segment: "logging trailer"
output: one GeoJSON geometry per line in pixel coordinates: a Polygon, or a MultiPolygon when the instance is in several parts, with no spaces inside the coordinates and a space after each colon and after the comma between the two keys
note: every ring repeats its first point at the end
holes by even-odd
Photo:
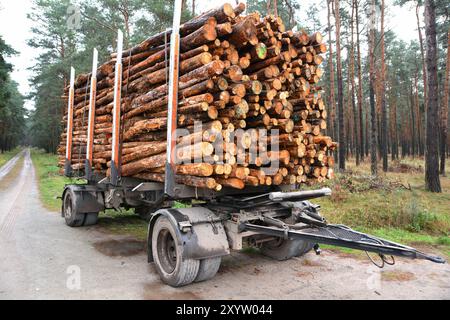
{"type": "MultiPolygon", "coordinates": [[[[277,260],[285,260],[301,256],[313,250],[320,255],[319,243],[350,248],[378,254],[380,259],[378,264],[368,255],[373,262],[380,267],[395,264],[394,256],[428,260],[438,263],[446,263],[442,258],[425,254],[415,249],[356,231],[342,225],[329,224],[320,214],[320,206],[312,204],[309,200],[332,195],[329,188],[307,191],[298,191],[297,185],[287,187],[248,187],[244,190],[225,188],[219,192],[176,184],[173,155],[176,145],[175,132],[177,124],[179,50],[181,6],[181,1],[176,1],[170,47],[169,93],[167,143],[167,159],[164,183],[155,183],[120,176],[120,141],[122,61],[123,37],[119,30],[114,94],[111,173],[109,177],[100,177],[92,172],[92,156],[94,127],[97,54],[95,49],[91,85],[86,162],[84,176],[87,183],[66,186],[62,195],[62,215],[69,227],[79,227],[97,224],[99,212],[109,209],[134,208],[136,213],[149,220],[147,245],[148,262],[154,262],[162,281],[171,286],[177,287],[213,278],[219,269],[222,257],[230,254],[230,250],[241,250],[245,244],[259,248],[262,254],[277,260]],[[179,209],[172,208],[175,201],[191,203],[192,207],[179,209]]],[[[75,71],[72,67],[68,109],[65,176],[73,176],[71,161],[75,71]]]]}

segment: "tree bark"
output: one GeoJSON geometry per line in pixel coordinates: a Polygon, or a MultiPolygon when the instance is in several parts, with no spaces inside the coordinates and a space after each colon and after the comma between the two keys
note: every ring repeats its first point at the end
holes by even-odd
{"type": "Polygon", "coordinates": [[[360,152],[361,159],[364,159],[365,155],[364,127],[363,118],[363,95],[362,72],[361,54],[360,41],[359,18],[359,2],[360,1],[356,0],[355,3],[356,26],[357,44],[357,53],[358,75],[358,91],[357,95],[358,99],[359,126],[360,152]]]}
{"type": "Polygon", "coordinates": [[[425,165],[426,169],[425,175],[426,189],[429,191],[438,193],[442,192],[441,187],[439,173],[438,144],[438,139],[435,138],[439,135],[437,123],[439,123],[438,114],[438,90],[437,67],[437,52],[436,27],[435,4],[434,0],[425,0],[425,29],[427,46],[427,70],[428,90],[427,113],[426,149],[425,156],[425,165]]]}
{"type": "Polygon", "coordinates": [[[329,99],[329,103],[331,107],[330,126],[330,131],[331,135],[335,138],[338,136],[336,126],[336,112],[335,89],[335,77],[334,72],[333,49],[332,41],[331,22],[331,12],[330,5],[333,0],[327,0],[328,22],[329,46],[329,57],[328,62],[330,82],[329,99]]]}
{"type": "Polygon", "coordinates": [[[339,140],[340,145],[339,152],[339,170],[345,170],[346,146],[344,122],[344,112],[343,89],[342,68],[341,61],[340,32],[340,25],[341,27],[339,0],[335,0],[335,7],[336,29],[336,53],[337,71],[338,93],[338,102],[339,136],[339,140]]]}
{"type": "Polygon", "coordinates": [[[358,112],[356,107],[355,94],[355,89],[356,85],[355,80],[355,70],[354,47],[354,30],[355,12],[356,0],[353,0],[352,3],[351,30],[351,36],[350,59],[350,68],[351,90],[350,92],[351,96],[351,100],[353,115],[353,135],[355,147],[355,151],[356,165],[359,166],[360,162],[360,152],[359,129],[359,125],[358,112]]]}
{"type": "Polygon", "coordinates": [[[448,108],[449,92],[450,70],[450,30],[449,28],[447,38],[448,42],[447,47],[447,56],[445,77],[444,86],[444,94],[441,113],[441,143],[440,154],[441,158],[440,165],[440,173],[444,176],[446,176],[445,168],[446,154],[447,143],[448,127],[448,108]]]}
{"type": "Polygon", "coordinates": [[[388,171],[388,151],[387,147],[388,143],[388,137],[387,114],[387,110],[385,94],[385,88],[386,74],[385,51],[385,34],[384,29],[385,7],[385,0],[382,0],[381,3],[381,64],[381,77],[380,81],[381,89],[380,96],[382,101],[381,102],[382,115],[381,124],[381,150],[383,161],[383,171],[386,172],[388,171]]]}
{"type": "MultiPolygon", "coordinates": [[[[421,30],[419,13],[420,9],[420,2],[419,0],[417,1],[416,10],[416,16],[418,31],[420,47],[422,63],[422,70],[424,97],[424,110],[427,110],[428,96],[427,76],[426,72],[427,68],[426,63],[424,46],[422,33],[421,30]]],[[[419,131],[422,128],[418,128],[419,131]]]]}
{"type": "Polygon", "coordinates": [[[375,0],[371,0],[371,10],[369,38],[369,43],[370,77],[369,85],[370,97],[371,124],[370,145],[371,167],[371,174],[377,176],[377,124],[375,102],[375,59],[374,55],[375,47],[375,17],[376,13],[375,8],[375,0]]]}

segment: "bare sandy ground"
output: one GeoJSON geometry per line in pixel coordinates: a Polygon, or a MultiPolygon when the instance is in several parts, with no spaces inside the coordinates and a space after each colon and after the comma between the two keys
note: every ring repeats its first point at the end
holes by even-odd
{"type": "Polygon", "coordinates": [[[168,288],[160,281],[152,264],[147,264],[143,243],[132,238],[105,234],[95,227],[76,229],[67,228],[59,214],[45,210],[40,203],[34,169],[27,150],[0,170],[0,299],[227,299],[442,299],[450,299],[450,268],[448,264],[440,265],[425,261],[399,260],[395,266],[380,270],[373,266],[365,259],[326,250],[319,256],[312,254],[285,262],[276,262],[254,253],[234,253],[224,259],[218,275],[209,282],[195,284],[179,289],[168,288]]]}

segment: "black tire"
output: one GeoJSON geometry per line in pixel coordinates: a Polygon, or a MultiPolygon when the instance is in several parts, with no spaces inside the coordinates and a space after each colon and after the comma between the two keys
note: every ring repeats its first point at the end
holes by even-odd
{"type": "Polygon", "coordinates": [[[264,242],[260,250],[262,254],[275,260],[282,261],[288,260],[294,257],[298,257],[303,255],[310,251],[313,248],[308,248],[312,245],[306,241],[300,240],[285,240],[280,238],[269,242],[264,242]]]}
{"type": "Polygon", "coordinates": [[[98,217],[99,213],[86,213],[85,216],[85,220],[83,224],[83,226],[92,226],[97,224],[98,222],[98,217]]]}
{"type": "Polygon", "coordinates": [[[75,194],[72,190],[68,189],[65,194],[64,196],[63,203],[63,211],[66,224],[71,227],[81,227],[83,224],[85,220],[85,214],[83,213],[79,213],[77,208],[75,198],[76,200],[76,196],[75,194]]]}
{"type": "Polygon", "coordinates": [[[171,222],[166,217],[162,216],[156,220],[153,230],[152,237],[152,253],[156,268],[163,282],[173,287],[181,287],[192,283],[196,278],[199,270],[200,262],[199,260],[189,259],[183,259],[182,254],[182,246],[177,243],[177,233],[171,222]]]}
{"type": "Polygon", "coordinates": [[[214,258],[204,259],[200,261],[199,271],[198,272],[195,282],[200,282],[209,280],[213,278],[217,273],[220,267],[221,263],[221,257],[217,257],[219,258],[214,258]]]}

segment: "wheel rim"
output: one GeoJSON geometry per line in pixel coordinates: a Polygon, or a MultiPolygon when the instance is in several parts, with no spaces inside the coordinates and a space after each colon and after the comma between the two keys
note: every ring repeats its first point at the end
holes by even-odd
{"type": "Polygon", "coordinates": [[[173,273],[176,267],[177,261],[177,256],[176,245],[175,241],[172,236],[172,235],[168,229],[161,229],[158,235],[157,242],[157,249],[159,261],[162,268],[165,272],[169,274],[173,273]]]}
{"type": "Polygon", "coordinates": [[[72,215],[72,204],[71,197],[68,193],[65,198],[64,205],[64,212],[65,218],[66,218],[70,219],[72,215]]]}

